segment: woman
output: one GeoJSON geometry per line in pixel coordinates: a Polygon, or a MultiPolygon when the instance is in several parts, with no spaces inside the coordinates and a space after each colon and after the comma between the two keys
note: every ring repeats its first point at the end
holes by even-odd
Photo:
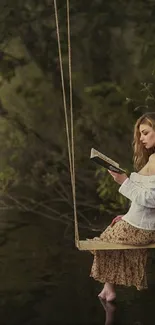
{"type": "MultiPolygon", "coordinates": [[[[134,151],[134,165],[137,172],[131,173],[129,179],[126,174],[120,174],[109,171],[114,180],[120,185],[119,192],[130,200],[131,200],[131,205],[129,211],[123,216],[119,216],[114,219],[111,225],[107,227],[100,237],[105,242],[111,242],[138,245],[146,245],[152,242],[155,242],[155,113],[151,112],[145,114],[138,119],[135,125],[134,132],[134,139],[133,143],[134,151]]],[[[117,284],[128,286],[134,285],[139,291],[147,287],[146,271],[147,249],[143,249],[127,250],[93,251],[94,259],[90,276],[99,281],[105,284],[103,289],[99,295],[99,297],[108,301],[113,301],[116,297],[114,285],[117,284]]]]}

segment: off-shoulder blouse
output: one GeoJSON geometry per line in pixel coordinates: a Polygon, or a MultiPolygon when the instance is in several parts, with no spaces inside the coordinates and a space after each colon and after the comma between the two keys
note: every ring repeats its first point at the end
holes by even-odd
{"type": "Polygon", "coordinates": [[[122,195],[126,196],[131,201],[131,205],[127,213],[121,218],[126,221],[135,227],[147,230],[155,230],[155,153],[150,158],[148,163],[146,166],[147,168],[144,167],[143,171],[147,170],[148,174],[150,169],[154,175],[146,175],[139,173],[135,172],[131,173],[130,177],[126,179],[124,183],[120,186],[119,191],[122,195]]]}

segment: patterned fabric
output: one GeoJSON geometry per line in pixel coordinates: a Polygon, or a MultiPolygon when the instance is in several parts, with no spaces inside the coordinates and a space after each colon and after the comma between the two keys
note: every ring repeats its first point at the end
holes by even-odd
{"type": "MultiPolygon", "coordinates": [[[[90,276],[99,281],[103,283],[108,282],[114,284],[129,286],[135,286],[139,290],[147,288],[146,266],[147,258],[147,249],[133,249],[129,250],[108,250],[90,251],[94,255],[94,259],[92,267],[90,276]]],[[[90,241],[102,239],[105,242],[121,243],[125,244],[140,245],[146,245],[152,242],[155,242],[155,231],[149,230],[145,230],[137,228],[131,225],[123,220],[116,222],[113,227],[109,226],[106,229],[100,236],[95,238],[90,241]]]]}

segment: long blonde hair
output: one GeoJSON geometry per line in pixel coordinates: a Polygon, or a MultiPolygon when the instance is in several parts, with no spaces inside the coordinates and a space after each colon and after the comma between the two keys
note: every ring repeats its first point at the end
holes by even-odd
{"type": "Polygon", "coordinates": [[[150,155],[155,152],[155,148],[151,148],[147,150],[143,145],[140,140],[140,133],[139,128],[141,124],[146,124],[152,127],[154,130],[155,132],[155,112],[150,112],[143,114],[137,121],[134,128],[134,138],[133,142],[134,156],[133,155],[134,165],[135,169],[138,171],[145,166],[146,163],[148,162],[149,158],[150,155]]]}

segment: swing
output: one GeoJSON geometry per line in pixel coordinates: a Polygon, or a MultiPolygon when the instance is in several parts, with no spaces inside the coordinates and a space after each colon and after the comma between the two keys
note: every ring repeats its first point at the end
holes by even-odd
{"type": "Polygon", "coordinates": [[[101,240],[80,240],[79,235],[78,223],[76,205],[76,200],[75,179],[75,163],[74,144],[73,121],[73,112],[72,89],[72,79],[71,58],[71,54],[70,31],[70,9],[69,0],[66,0],[67,8],[67,21],[68,43],[68,48],[69,70],[69,86],[70,92],[69,90],[70,110],[70,121],[71,125],[69,131],[69,125],[68,121],[67,108],[66,95],[64,81],[64,76],[62,58],[61,44],[60,39],[59,24],[58,17],[57,0],[54,0],[54,6],[55,18],[57,38],[58,46],[59,58],[60,68],[62,87],[63,102],[65,118],[65,122],[67,141],[69,161],[70,173],[72,189],[73,200],[74,216],[75,242],[75,246],[81,251],[106,250],[119,250],[134,249],[151,248],[155,248],[155,243],[150,244],[137,246],[125,244],[111,243],[104,242],[101,240]]]}

